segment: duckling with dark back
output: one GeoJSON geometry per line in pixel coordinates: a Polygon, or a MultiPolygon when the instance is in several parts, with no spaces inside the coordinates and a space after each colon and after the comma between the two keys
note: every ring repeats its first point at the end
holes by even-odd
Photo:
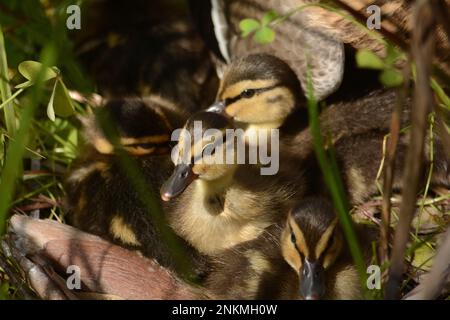
{"type": "MultiPolygon", "coordinates": [[[[256,132],[267,132],[272,129],[280,129],[280,167],[287,166],[295,176],[295,171],[302,169],[304,159],[310,157],[314,150],[313,138],[308,127],[308,118],[304,94],[296,75],[289,65],[277,57],[266,54],[254,54],[234,60],[225,72],[218,93],[216,107],[233,119],[236,125],[246,129],[246,135],[250,136],[256,132]]],[[[342,170],[353,204],[360,203],[377,192],[375,180],[383,155],[382,144],[385,137],[389,132],[391,115],[399,100],[395,90],[376,90],[363,97],[342,102],[336,102],[325,109],[320,115],[319,120],[323,136],[327,139],[327,147],[336,149],[336,156],[342,170]]],[[[436,165],[432,178],[432,186],[450,186],[449,171],[449,161],[442,151],[442,145],[437,134],[434,134],[435,152],[433,157],[436,165]]],[[[395,178],[396,189],[401,189],[401,165],[409,142],[404,138],[400,143],[395,178]]],[[[409,122],[411,102],[408,97],[402,104],[401,126],[406,127],[409,122]]],[[[426,158],[430,161],[431,157],[426,153],[426,158]]]]}
{"type": "MultiPolygon", "coordinates": [[[[282,223],[271,225],[257,238],[216,254],[212,259],[212,270],[206,281],[206,288],[215,295],[224,299],[362,299],[362,291],[360,279],[342,235],[334,209],[327,197],[307,197],[297,203],[282,223]]],[[[366,258],[370,257],[371,242],[376,240],[375,232],[368,227],[359,226],[358,233],[364,248],[366,258]]]]}
{"type": "MultiPolygon", "coordinates": [[[[173,128],[183,121],[184,114],[180,112],[169,102],[156,95],[144,99],[132,98],[111,100],[94,115],[82,120],[85,127],[86,145],[71,171],[66,181],[66,217],[69,223],[81,230],[96,234],[127,248],[138,250],[145,256],[156,259],[161,265],[175,271],[180,271],[173,255],[175,249],[171,246],[156,222],[155,212],[151,212],[138,191],[128,172],[119,159],[114,145],[105,132],[100,119],[107,118],[116,129],[118,135],[117,139],[120,147],[134,163],[148,189],[149,193],[154,195],[154,206],[162,207],[157,195],[161,183],[168,178],[173,168],[170,158],[170,135],[173,128]]],[[[192,261],[193,268],[192,275],[201,277],[206,267],[204,259],[189,245],[171,231],[170,227],[165,227],[166,232],[173,233],[170,237],[174,238],[192,261]]],[[[164,224],[164,214],[161,218],[164,224]]],[[[168,208],[161,208],[164,212],[168,208]]]]}

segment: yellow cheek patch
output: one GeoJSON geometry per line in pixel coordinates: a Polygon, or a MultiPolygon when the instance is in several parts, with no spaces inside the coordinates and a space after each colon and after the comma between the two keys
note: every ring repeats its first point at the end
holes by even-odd
{"type": "Polygon", "coordinates": [[[234,84],[224,89],[222,93],[219,96],[219,100],[224,100],[229,98],[233,98],[239,96],[244,90],[249,89],[257,89],[269,87],[273,86],[277,83],[276,82],[275,80],[269,80],[244,80],[234,84]]]}
{"type": "Polygon", "coordinates": [[[298,274],[302,265],[302,261],[300,256],[290,238],[290,232],[289,228],[285,228],[282,235],[281,244],[282,254],[286,262],[287,262],[298,274]]]}
{"type": "Polygon", "coordinates": [[[326,269],[330,267],[336,260],[340,253],[342,249],[343,244],[343,240],[341,234],[338,234],[335,239],[333,244],[327,252],[325,257],[323,261],[323,267],[326,269]]]}
{"type": "Polygon", "coordinates": [[[291,92],[286,87],[275,87],[274,89],[259,93],[250,98],[242,98],[231,104],[226,107],[226,113],[232,117],[239,121],[246,122],[256,123],[284,121],[284,120],[295,106],[294,98],[291,92]]]}
{"type": "Polygon", "coordinates": [[[325,231],[320,238],[316,246],[315,251],[316,258],[319,258],[322,254],[326,248],[328,244],[332,239],[330,239],[336,226],[338,220],[335,218],[328,228],[325,231]]]}
{"type": "Polygon", "coordinates": [[[140,246],[140,242],[138,241],[134,232],[129,225],[126,224],[121,216],[116,215],[112,219],[110,225],[110,232],[115,239],[119,240],[125,244],[140,246]]]}

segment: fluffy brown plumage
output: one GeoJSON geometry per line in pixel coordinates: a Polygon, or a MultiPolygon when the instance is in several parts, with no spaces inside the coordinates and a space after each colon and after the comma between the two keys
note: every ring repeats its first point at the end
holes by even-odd
{"type": "MultiPolygon", "coordinates": [[[[226,299],[293,299],[310,298],[302,295],[301,287],[303,279],[301,272],[306,259],[313,261],[318,260],[324,270],[323,280],[325,288],[322,296],[315,298],[330,299],[357,299],[362,297],[359,278],[351,257],[341,235],[333,208],[327,199],[322,197],[306,197],[295,206],[287,220],[279,224],[270,226],[257,238],[216,254],[213,258],[212,271],[207,278],[206,285],[207,289],[217,296],[226,299]],[[314,256],[319,248],[321,247],[320,256],[314,256]]],[[[375,239],[373,232],[364,227],[359,227],[359,233],[365,248],[370,248],[371,241],[375,239]]]]}
{"type": "MultiPolygon", "coordinates": [[[[112,100],[99,110],[96,115],[84,120],[87,142],[83,152],[75,163],[66,181],[66,216],[69,223],[84,231],[99,235],[125,247],[141,251],[145,256],[156,259],[160,264],[173,270],[177,267],[173,254],[173,249],[156,222],[156,218],[143,201],[127,171],[116,155],[116,150],[104,132],[100,119],[107,116],[118,133],[121,146],[133,160],[150,193],[154,194],[154,206],[161,207],[157,194],[161,183],[169,176],[173,166],[170,160],[170,135],[172,130],[182,118],[184,114],[177,111],[172,104],[159,97],[150,97],[145,99],[135,98],[112,100]]],[[[177,240],[190,258],[194,261],[194,274],[200,276],[203,271],[203,259],[183,240],[179,237],[177,240]]],[[[166,223],[163,215],[161,222],[166,223]]],[[[170,228],[166,228],[166,232],[171,232],[170,228]]]]}

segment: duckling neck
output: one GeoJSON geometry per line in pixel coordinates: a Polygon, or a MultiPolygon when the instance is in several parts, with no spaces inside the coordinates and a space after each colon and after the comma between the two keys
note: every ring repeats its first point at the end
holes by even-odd
{"type": "Polygon", "coordinates": [[[196,195],[201,199],[206,210],[209,214],[216,215],[220,214],[224,209],[225,194],[227,189],[231,187],[233,182],[233,178],[234,170],[225,176],[219,179],[211,180],[204,180],[200,179],[196,181],[194,186],[196,195]]]}
{"type": "Polygon", "coordinates": [[[234,181],[234,177],[232,173],[218,180],[210,181],[196,180],[192,186],[193,187],[189,202],[180,209],[180,215],[172,220],[172,226],[178,234],[183,237],[202,253],[209,254],[231,247],[237,244],[251,239],[255,237],[267,226],[267,222],[260,223],[251,219],[250,221],[236,209],[236,194],[242,195],[234,181]],[[230,193],[235,195],[230,197],[230,193]]]}

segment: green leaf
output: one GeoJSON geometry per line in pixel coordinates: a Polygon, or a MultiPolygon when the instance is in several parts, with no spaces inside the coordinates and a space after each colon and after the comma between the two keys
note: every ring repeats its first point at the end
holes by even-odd
{"type": "Polygon", "coordinates": [[[276,11],[272,10],[270,10],[264,15],[261,21],[262,26],[266,26],[273,21],[279,17],[279,15],[276,11]]]}
{"type": "Polygon", "coordinates": [[[364,68],[380,70],[384,69],[385,65],[383,61],[376,54],[369,50],[365,49],[360,49],[356,54],[356,60],[357,64],[360,68],[364,68]]]}
{"type": "Polygon", "coordinates": [[[27,88],[33,85],[35,83],[33,82],[28,80],[28,81],[25,82],[15,86],[16,90],[17,89],[27,88]]]}
{"type": "Polygon", "coordinates": [[[67,117],[74,114],[74,107],[71,99],[67,89],[63,82],[59,79],[57,79],[49,102],[47,108],[47,114],[49,118],[53,121],[55,121],[55,115],[62,117],[67,117]]]}
{"type": "Polygon", "coordinates": [[[75,128],[70,128],[66,138],[66,140],[68,143],[64,145],[64,150],[68,157],[72,158],[76,158],[76,147],[78,144],[78,130],[75,128]]]}
{"type": "Polygon", "coordinates": [[[265,26],[267,27],[263,27],[256,32],[254,36],[255,41],[260,43],[263,44],[270,43],[274,41],[275,37],[275,31],[269,27],[265,26]]]}
{"type": "Polygon", "coordinates": [[[241,35],[242,37],[246,37],[251,33],[256,30],[260,28],[260,23],[254,19],[249,19],[242,19],[239,25],[241,31],[241,35]]]}
{"type": "Polygon", "coordinates": [[[53,88],[51,96],[49,102],[47,106],[47,116],[48,116],[50,120],[55,121],[56,117],[55,119],[54,105],[53,107],[54,101],[54,100],[56,88],[58,81],[55,81],[54,88],[53,88]]]}
{"type": "Polygon", "coordinates": [[[403,75],[398,71],[394,69],[386,69],[381,73],[380,78],[381,83],[387,87],[395,87],[400,86],[403,82],[403,75]]]}
{"type": "Polygon", "coordinates": [[[72,100],[66,87],[62,80],[58,79],[57,82],[55,91],[54,104],[54,108],[56,115],[60,116],[61,117],[67,117],[74,114],[74,107],[72,101],[72,100]]]}
{"type": "MultiPolygon", "coordinates": [[[[18,67],[19,72],[28,80],[33,83],[35,82],[40,71],[43,66],[40,62],[32,61],[25,61],[21,63],[20,63],[18,67]]],[[[47,81],[54,78],[58,76],[59,70],[55,67],[51,68],[46,68],[43,78],[43,81],[47,81]]]]}

